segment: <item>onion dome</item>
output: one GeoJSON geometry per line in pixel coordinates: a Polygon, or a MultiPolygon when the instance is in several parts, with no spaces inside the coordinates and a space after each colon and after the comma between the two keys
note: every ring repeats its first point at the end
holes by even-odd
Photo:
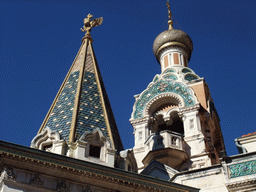
{"type": "Polygon", "coordinates": [[[188,56],[188,60],[190,60],[191,55],[193,48],[193,44],[191,39],[188,34],[187,34],[181,30],[173,29],[168,30],[164,31],[157,36],[153,44],[153,52],[157,59],[159,60],[159,58],[161,50],[167,47],[172,46],[178,46],[182,48],[187,52],[188,56]]]}
{"type": "Polygon", "coordinates": [[[168,11],[169,17],[168,26],[169,24],[169,29],[165,31],[164,31],[157,36],[153,44],[153,52],[159,62],[159,59],[161,51],[162,50],[167,47],[176,46],[180,47],[185,50],[185,51],[188,55],[188,60],[190,60],[191,55],[193,48],[193,44],[191,39],[188,34],[181,30],[175,29],[173,29],[173,23],[171,19],[172,15],[170,9],[169,3],[167,2],[168,11]]]}

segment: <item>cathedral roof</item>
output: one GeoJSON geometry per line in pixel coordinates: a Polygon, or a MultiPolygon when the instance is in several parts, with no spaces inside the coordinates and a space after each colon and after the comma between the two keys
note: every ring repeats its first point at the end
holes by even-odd
{"type": "Polygon", "coordinates": [[[62,138],[69,143],[79,140],[85,131],[92,131],[95,129],[100,129],[105,136],[111,140],[114,146],[113,147],[119,151],[123,149],[123,147],[117,128],[110,104],[103,82],[92,46],[92,41],[91,37],[85,36],[82,41],[82,44],[74,61],[63,83],[60,88],[54,101],[38,133],[38,134],[48,127],[52,130],[59,132],[62,138]]]}

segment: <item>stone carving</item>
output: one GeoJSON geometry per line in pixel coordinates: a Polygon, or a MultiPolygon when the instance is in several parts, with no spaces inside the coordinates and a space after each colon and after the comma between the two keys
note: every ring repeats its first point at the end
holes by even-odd
{"type": "Polygon", "coordinates": [[[30,179],[29,184],[42,186],[43,184],[43,182],[40,177],[39,174],[35,173],[37,174],[32,174],[30,179]]]}
{"type": "Polygon", "coordinates": [[[12,169],[10,168],[4,167],[2,170],[2,171],[1,175],[0,180],[6,179],[10,180],[14,180],[15,178],[15,176],[12,169]]]}
{"type": "Polygon", "coordinates": [[[61,140],[61,136],[60,135],[57,131],[53,131],[48,127],[46,127],[42,132],[34,137],[31,143],[31,147],[34,148],[42,150],[46,150],[51,151],[52,149],[52,144],[54,141],[58,141],[61,140]]]}
{"type": "Polygon", "coordinates": [[[86,31],[86,35],[89,35],[90,36],[91,29],[94,27],[101,25],[103,21],[103,17],[91,20],[93,16],[94,15],[89,14],[88,13],[87,18],[85,18],[83,22],[84,22],[84,24],[83,28],[79,28],[84,32],[86,31]]]}
{"type": "Polygon", "coordinates": [[[69,191],[68,186],[68,185],[65,180],[59,180],[57,181],[56,190],[59,191],[64,192],[68,192],[69,191]]]}
{"type": "Polygon", "coordinates": [[[231,165],[229,166],[230,174],[230,178],[238,177],[248,175],[256,174],[256,161],[248,161],[250,162],[238,163],[240,164],[231,165]]]}

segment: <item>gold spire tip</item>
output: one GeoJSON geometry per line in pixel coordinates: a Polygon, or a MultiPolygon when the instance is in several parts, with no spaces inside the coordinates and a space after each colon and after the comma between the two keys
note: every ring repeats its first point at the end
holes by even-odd
{"type": "Polygon", "coordinates": [[[94,16],[89,13],[85,19],[83,20],[84,24],[83,28],[79,28],[83,31],[81,32],[86,32],[85,37],[90,37],[91,35],[90,33],[92,28],[95,27],[96,27],[102,24],[103,20],[103,17],[98,18],[94,19],[92,19],[93,17],[94,16]]]}
{"type": "Polygon", "coordinates": [[[169,26],[168,30],[174,29],[173,28],[172,14],[171,12],[169,2],[169,0],[167,0],[166,4],[167,6],[168,12],[168,16],[169,20],[168,21],[168,28],[169,26]]]}

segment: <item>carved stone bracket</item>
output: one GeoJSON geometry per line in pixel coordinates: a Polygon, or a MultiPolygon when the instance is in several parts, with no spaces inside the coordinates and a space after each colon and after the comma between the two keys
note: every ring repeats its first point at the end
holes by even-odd
{"type": "Polygon", "coordinates": [[[0,180],[1,181],[5,179],[10,180],[14,180],[15,178],[15,174],[13,172],[12,168],[7,167],[3,167],[1,175],[0,180]]]}

